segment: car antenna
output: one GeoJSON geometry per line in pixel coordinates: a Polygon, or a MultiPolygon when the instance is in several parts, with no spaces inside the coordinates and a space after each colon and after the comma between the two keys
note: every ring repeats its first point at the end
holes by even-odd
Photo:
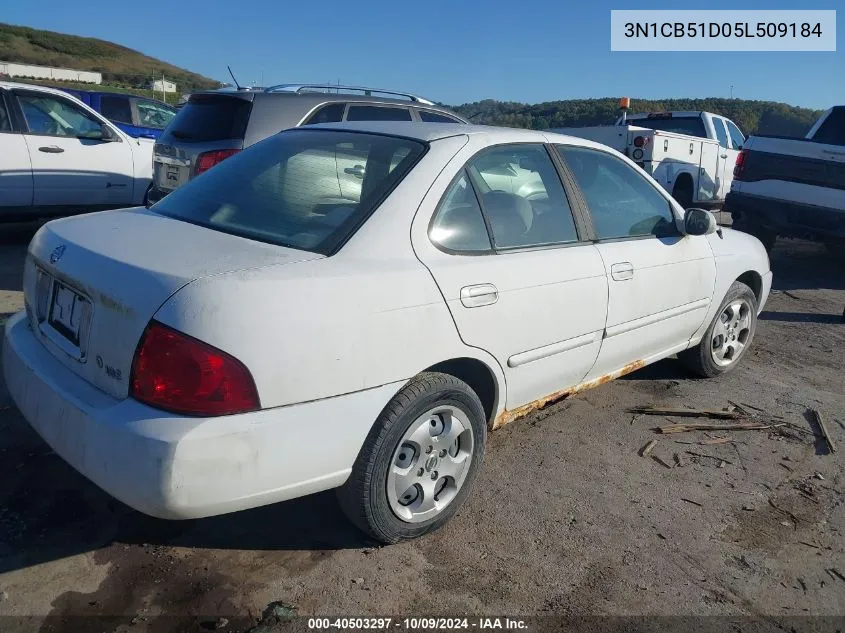
{"type": "Polygon", "coordinates": [[[230,66],[227,65],[227,68],[234,82],[237,89],[238,90],[242,90],[245,89],[241,87],[234,75],[232,71],[230,66]]]}

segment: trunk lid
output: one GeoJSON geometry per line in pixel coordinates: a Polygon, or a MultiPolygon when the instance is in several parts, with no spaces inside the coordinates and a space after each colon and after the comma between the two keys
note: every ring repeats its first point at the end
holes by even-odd
{"type": "Polygon", "coordinates": [[[30,322],[36,335],[55,357],[77,375],[114,397],[127,397],[132,360],[139,340],[149,321],[168,298],[185,285],[199,278],[236,271],[317,259],[323,255],[254,241],[168,218],[142,208],[103,212],[53,221],[43,226],[34,237],[29,247],[24,276],[24,295],[30,322]]]}

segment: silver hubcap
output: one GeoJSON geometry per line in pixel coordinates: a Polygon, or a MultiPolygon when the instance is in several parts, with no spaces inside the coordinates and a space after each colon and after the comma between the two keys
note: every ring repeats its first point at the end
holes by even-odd
{"type": "Polygon", "coordinates": [[[711,351],[714,362],[721,366],[727,366],[737,361],[744,351],[749,339],[752,317],[751,305],[745,299],[739,299],[730,303],[719,316],[713,331],[711,342],[711,351]]]}
{"type": "Polygon", "coordinates": [[[474,440],[472,427],[466,415],[454,406],[439,406],[419,417],[409,427],[394,453],[387,479],[387,496],[392,510],[397,517],[406,522],[417,523],[431,519],[448,506],[458,493],[466,478],[472,459],[474,440]]]}

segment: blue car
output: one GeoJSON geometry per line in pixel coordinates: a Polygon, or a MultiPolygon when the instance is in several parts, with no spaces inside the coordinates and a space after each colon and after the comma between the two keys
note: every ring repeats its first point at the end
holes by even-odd
{"type": "Polygon", "coordinates": [[[112,92],[86,91],[63,88],[61,89],[77,98],[98,112],[132,137],[137,138],[157,139],[176,114],[176,108],[163,102],[138,96],[112,92]]]}

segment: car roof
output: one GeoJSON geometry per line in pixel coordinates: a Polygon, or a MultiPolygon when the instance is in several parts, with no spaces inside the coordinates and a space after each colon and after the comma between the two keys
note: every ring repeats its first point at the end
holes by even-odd
{"type": "Polygon", "coordinates": [[[370,103],[384,105],[392,105],[438,111],[463,119],[461,115],[456,114],[447,107],[425,100],[413,100],[409,98],[395,98],[372,94],[372,95],[341,92],[311,91],[302,92],[284,91],[273,91],[266,89],[251,89],[221,88],[223,89],[201,90],[191,92],[190,97],[197,95],[205,95],[226,96],[255,101],[262,100],[288,101],[290,103],[298,103],[297,108],[309,110],[316,106],[331,103],[370,103]]]}
{"type": "Polygon", "coordinates": [[[324,129],[379,134],[405,137],[425,142],[430,142],[461,135],[493,135],[502,142],[532,142],[537,143],[562,142],[589,147],[602,147],[601,145],[588,140],[550,132],[529,129],[466,124],[457,124],[433,122],[383,121],[357,121],[352,122],[315,124],[296,128],[296,130],[324,129]]]}

